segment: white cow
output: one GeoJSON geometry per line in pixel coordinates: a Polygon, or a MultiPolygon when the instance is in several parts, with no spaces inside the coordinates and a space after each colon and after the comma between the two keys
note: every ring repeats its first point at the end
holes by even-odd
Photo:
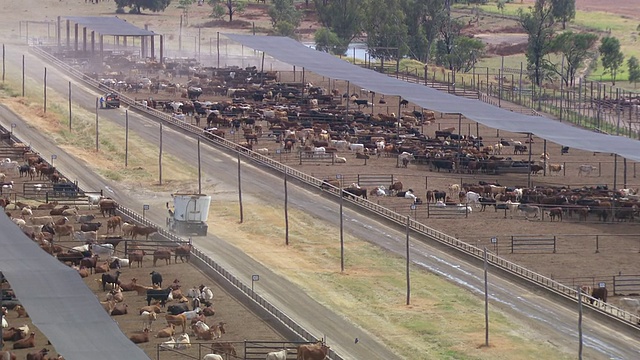
{"type": "Polygon", "coordinates": [[[98,255],[98,257],[105,258],[109,258],[113,256],[114,250],[114,246],[111,244],[91,244],[90,243],[89,248],[94,255],[98,255]]]}
{"type": "Polygon", "coordinates": [[[174,337],[172,335],[169,340],[161,343],[160,346],[160,350],[168,350],[176,348],[176,341],[174,337]]]}
{"type": "Polygon", "coordinates": [[[538,206],[534,206],[526,204],[522,204],[518,205],[518,210],[524,213],[526,218],[528,219],[529,215],[533,214],[533,217],[538,217],[538,212],[539,214],[540,209],[538,206]]]}
{"type": "Polygon", "coordinates": [[[73,239],[81,242],[85,242],[90,241],[97,242],[97,231],[89,231],[85,232],[81,231],[76,231],[75,230],[73,239]]]}
{"type": "Polygon", "coordinates": [[[98,194],[86,194],[89,207],[89,209],[92,209],[93,205],[98,205],[100,200],[102,199],[102,196],[98,194]]]}
{"type": "Polygon", "coordinates": [[[314,147],[313,150],[314,155],[324,155],[326,152],[326,148],[324,147],[314,147]]]}
{"type": "Polygon", "coordinates": [[[157,319],[157,314],[154,312],[143,311],[140,315],[142,319],[143,323],[143,330],[149,329],[147,330],[151,331],[151,326],[153,322],[157,319]]]}
{"type": "Polygon", "coordinates": [[[417,199],[417,196],[410,190],[409,190],[405,192],[404,198],[412,199],[412,202],[415,203],[417,199]]]}
{"type": "Polygon", "coordinates": [[[7,320],[6,320],[4,315],[2,315],[1,326],[3,328],[8,328],[8,324],[7,320]]]}
{"type": "Polygon", "coordinates": [[[205,287],[202,288],[199,298],[203,300],[209,301],[213,300],[214,295],[211,289],[210,288],[205,286],[205,287]]]}
{"type": "Polygon", "coordinates": [[[349,146],[349,150],[356,152],[364,152],[364,144],[350,144],[349,146]]]}
{"type": "Polygon", "coordinates": [[[467,204],[476,204],[476,207],[480,207],[481,206],[480,202],[480,198],[481,196],[479,194],[472,191],[468,191],[466,194],[466,200],[467,204]]]}
{"type": "Polygon", "coordinates": [[[221,355],[217,354],[206,354],[203,358],[203,360],[224,360],[224,359],[221,355]]]}
{"type": "Polygon", "coordinates": [[[176,339],[176,349],[183,350],[181,349],[185,349],[192,346],[191,345],[189,334],[183,333],[177,338],[176,339]]]}
{"type": "Polygon", "coordinates": [[[449,194],[452,199],[456,197],[460,191],[460,185],[458,184],[452,184],[448,186],[449,194]]]}
{"type": "Polygon", "coordinates": [[[266,357],[266,360],[286,360],[287,358],[287,350],[285,349],[282,350],[273,352],[269,352],[266,357]]]}
{"type": "Polygon", "coordinates": [[[591,173],[593,171],[597,169],[598,168],[592,165],[584,164],[582,165],[580,165],[579,168],[578,176],[580,176],[584,174],[585,176],[589,176],[591,173]]]}

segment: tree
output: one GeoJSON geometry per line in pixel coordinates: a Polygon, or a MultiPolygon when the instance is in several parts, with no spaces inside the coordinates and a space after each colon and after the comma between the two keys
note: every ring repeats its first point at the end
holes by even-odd
{"type": "Polygon", "coordinates": [[[519,17],[518,21],[528,35],[528,41],[526,54],[528,71],[532,80],[536,85],[540,86],[543,80],[553,68],[546,56],[551,50],[551,40],[554,36],[552,9],[550,0],[536,0],[534,7],[530,8],[529,12],[524,12],[521,8],[519,11],[519,17]]]}
{"type": "Polygon", "coordinates": [[[570,21],[575,18],[576,11],[575,4],[575,0],[552,0],[552,11],[554,19],[562,22],[562,29],[566,29],[566,22],[570,21]]]}
{"type": "Polygon", "coordinates": [[[147,9],[153,12],[157,12],[164,11],[170,4],[171,0],[114,0],[118,8],[130,7],[133,13],[141,14],[141,9],[147,9]]]}
{"type": "Polygon", "coordinates": [[[601,55],[601,61],[605,71],[610,73],[612,77],[612,82],[614,86],[619,68],[623,65],[624,60],[624,56],[620,49],[620,43],[618,39],[614,37],[608,36],[603,38],[602,38],[600,47],[598,49],[601,55]]]}
{"type": "Polygon", "coordinates": [[[565,68],[558,71],[566,85],[573,84],[576,72],[583,64],[585,59],[586,59],[591,55],[590,51],[594,46],[599,38],[596,34],[588,33],[575,33],[568,31],[559,35],[553,39],[551,47],[553,52],[562,54],[565,60],[565,68]]]}
{"type": "Polygon", "coordinates": [[[213,7],[212,16],[217,17],[221,13],[220,8],[226,7],[229,18],[229,22],[233,22],[233,15],[238,12],[242,12],[246,7],[246,3],[238,0],[209,0],[209,4],[213,7]]]}
{"type": "Polygon", "coordinates": [[[194,0],[179,0],[179,3],[177,7],[183,10],[183,14],[185,18],[185,25],[188,25],[189,17],[189,12],[191,5],[196,1],[194,0]]]}
{"type": "Polygon", "coordinates": [[[629,82],[634,84],[634,88],[637,87],[637,83],[640,82],[640,65],[638,60],[634,55],[627,60],[629,74],[628,79],[629,77],[629,82]]]}
{"type": "Polygon", "coordinates": [[[427,44],[425,57],[423,61],[428,62],[431,56],[431,50],[435,42],[439,35],[439,32],[442,26],[447,20],[449,16],[444,2],[437,0],[417,0],[423,5],[417,9],[423,9],[422,20],[422,25],[427,44]]]}
{"type": "Polygon", "coordinates": [[[346,52],[346,48],[343,43],[341,39],[334,32],[327,28],[321,28],[315,32],[314,37],[316,50],[327,52],[338,55],[338,54],[342,55],[346,52]]]}
{"type": "Polygon", "coordinates": [[[365,3],[361,0],[314,0],[315,7],[317,12],[320,23],[326,28],[330,30],[337,35],[346,49],[349,43],[356,37],[362,33],[364,17],[363,4],[365,3]]]}
{"type": "Polygon", "coordinates": [[[498,0],[496,4],[498,9],[501,11],[502,15],[504,15],[504,11],[506,2],[506,0],[498,0]]]}
{"type": "Polygon", "coordinates": [[[445,49],[447,46],[444,40],[439,40],[437,44],[437,51],[436,60],[439,65],[445,65],[451,70],[468,72],[467,71],[471,70],[478,60],[484,56],[485,50],[485,45],[481,40],[475,39],[465,36],[457,36],[453,41],[453,46],[451,52],[445,49]]]}
{"type": "Polygon", "coordinates": [[[395,58],[399,55],[401,58],[407,51],[406,40],[408,31],[404,21],[405,15],[401,8],[398,0],[370,0],[366,9],[366,17],[364,29],[367,34],[367,44],[369,52],[372,57],[385,60],[395,58]]]}
{"type": "Polygon", "coordinates": [[[294,5],[293,0],[273,0],[273,4],[269,6],[268,13],[271,18],[273,28],[275,28],[279,22],[286,22],[292,25],[297,28],[301,22],[302,16],[301,12],[296,9],[294,5]]]}

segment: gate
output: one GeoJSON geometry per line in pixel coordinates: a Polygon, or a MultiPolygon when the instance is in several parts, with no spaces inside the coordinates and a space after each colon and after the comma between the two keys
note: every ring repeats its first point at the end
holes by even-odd
{"type": "Polygon", "coordinates": [[[517,251],[521,251],[525,253],[547,253],[549,252],[556,253],[556,236],[551,237],[535,236],[511,236],[511,253],[515,253],[517,251]]]}
{"type": "Polygon", "coordinates": [[[629,295],[640,294],[640,275],[616,275],[613,279],[613,293],[616,295],[629,295]]]}
{"type": "Polygon", "coordinates": [[[395,180],[393,174],[357,174],[357,184],[362,187],[374,187],[383,185],[388,189],[390,185],[394,184],[395,180]]]}

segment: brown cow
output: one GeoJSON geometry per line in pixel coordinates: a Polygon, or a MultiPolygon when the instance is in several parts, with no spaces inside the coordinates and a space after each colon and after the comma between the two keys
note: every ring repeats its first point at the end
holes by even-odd
{"type": "Polygon", "coordinates": [[[591,293],[591,295],[592,299],[589,300],[592,305],[593,305],[596,299],[606,303],[607,301],[608,291],[607,289],[603,287],[604,288],[594,288],[591,293]]]}
{"type": "Polygon", "coordinates": [[[403,183],[400,181],[393,183],[389,188],[390,193],[402,191],[403,189],[403,183]]]}
{"type": "Polygon", "coordinates": [[[557,207],[549,209],[549,213],[550,219],[552,222],[557,218],[560,220],[558,221],[562,221],[563,213],[563,209],[560,207],[557,207]]]}
{"type": "Polygon", "coordinates": [[[131,266],[134,261],[138,263],[138,267],[142,267],[142,263],[144,258],[145,253],[144,250],[136,250],[130,253],[129,254],[129,267],[131,267],[131,266]]]}
{"type": "Polygon", "coordinates": [[[166,262],[166,265],[169,265],[171,262],[171,250],[170,250],[166,248],[162,248],[156,250],[153,255],[153,265],[155,268],[157,260],[163,260],[163,258],[166,262]]]}
{"type": "Polygon", "coordinates": [[[187,322],[186,315],[182,314],[176,315],[167,314],[165,317],[167,322],[169,325],[173,325],[174,327],[181,326],[182,326],[182,332],[184,333],[186,328],[187,322]]]}
{"type": "Polygon", "coordinates": [[[319,343],[308,345],[300,345],[297,350],[297,360],[322,360],[326,357],[330,347],[324,344],[319,342],[319,343]]]}
{"type": "Polygon", "coordinates": [[[138,235],[144,235],[146,240],[148,240],[149,235],[154,233],[158,231],[157,230],[156,228],[151,226],[147,226],[147,227],[135,225],[131,230],[132,234],[132,239],[136,239],[138,235]]]}
{"type": "Polygon", "coordinates": [[[107,215],[111,216],[115,216],[116,215],[115,210],[116,210],[118,205],[117,204],[115,200],[109,198],[105,198],[100,200],[98,204],[100,209],[101,214],[102,214],[104,218],[107,215]]]}
{"type": "Polygon", "coordinates": [[[177,263],[177,259],[179,256],[182,262],[184,262],[185,257],[188,263],[190,259],[190,255],[192,246],[189,244],[186,245],[183,245],[179,246],[174,249],[175,258],[174,259],[174,263],[177,263]]]}
{"type": "Polygon", "coordinates": [[[111,216],[107,221],[107,234],[112,228],[114,233],[115,233],[116,228],[119,228],[122,232],[122,218],[119,216],[111,216]]]}

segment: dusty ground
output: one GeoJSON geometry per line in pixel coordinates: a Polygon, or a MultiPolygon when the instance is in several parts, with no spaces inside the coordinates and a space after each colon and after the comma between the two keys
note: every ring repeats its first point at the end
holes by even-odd
{"type": "MultiPolygon", "coordinates": [[[[129,283],[132,278],[137,278],[139,284],[149,286],[151,282],[149,274],[153,269],[160,272],[167,284],[178,278],[184,293],[190,288],[203,284],[210,287],[214,293],[215,316],[207,318],[207,323],[211,325],[224,321],[227,332],[221,340],[242,342],[247,339],[260,340],[286,340],[279,335],[263,320],[248,310],[199,270],[188,263],[167,264],[160,262],[153,268],[152,256],[147,256],[142,267],[123,268],[120,279],[125,283],[129,283]]],[[[137,333],[142,329],[138,313],[139,308],[146,305],[146,298],[133,292],[126,292],[124,303],[128,305],[129,314],[114,317],[126,335],[137,333]]],[[[19,318],[16,312],[10,311],[7,317],[10,326],[19,326],[27,323],[36,333],[36,349],[15,350],[19,358],[30,352],[36,351],[44,347],[54,351],[52,347],[47,345],[47,339],[31,322],[29,318],[19,318]]],[[[100,301],[104,301],[106,296],[97,280],[101,279],[101,274],[94,274],[85,279],[86,284],[96,295],[100,301]]],[[[7,181],[14,181],[13,187],[21,192],[24,183],[46,183],[46,181],[36,179],[32,181],[15,175],[7,174],[7,181]]],[[[150,342],[140,345],[150,357],[156,358],[157,345],[166,340],[154,338],[153,333],[150,342]]],[[[90,210],[85,206],[80,206],[80,214],[94,214],[103,225],[98,232],[99,236],[107,235],[105,220],[96,209],[90,210]]],[[[55,243],[65,249],[83,244],[78,241],[73,241],[68,237],[62,237],[60,242],[56,236],[55,243]]],[[[208,353],[205,348],[194,344],[191,348],[181,352],[197,357],[208,353]]],[[[152,329],[158,330],[166,326],[163,309],[152,329]]],[[[159,359],[176,359],[185,357],[175,352],[163,352],[159,359]]],[[[34,209],[42,200],[35,200],[18,197],[18,201],[30,204],[34,209]]],[[[20,217],[20,211],[10,204],[6,210],[15,217],[20,217]]],[[[116,256],[125,257],[123,242],[116,247],[116,256]]],[[[49,216],[49,210],[33,210],[33,216],[49,216]]],[[[78,230],[79,226],[73,217],[68,216],[71,224],[78,230]]],[[[15,202],[15,194],[9,194],[5,191],[4,196],[8,196],[15,202]]],[[[5,350],[12,350],[12,342],[7,342],[5,350]]],[[[237,345],[238,354],[242,353],[241,345],[237,345]]],[[[122,235],[118,229],[115,235],[122,235]]],[[[53,216],[56,220],[63,216],[53,216]]],[[[25,220],[30,224],[28,215],[25,220]]],[[[192,342],[198,342],[192,337],[192,342]]],[[[109,235],[114,235],[113,230],[109,235]]]]}

